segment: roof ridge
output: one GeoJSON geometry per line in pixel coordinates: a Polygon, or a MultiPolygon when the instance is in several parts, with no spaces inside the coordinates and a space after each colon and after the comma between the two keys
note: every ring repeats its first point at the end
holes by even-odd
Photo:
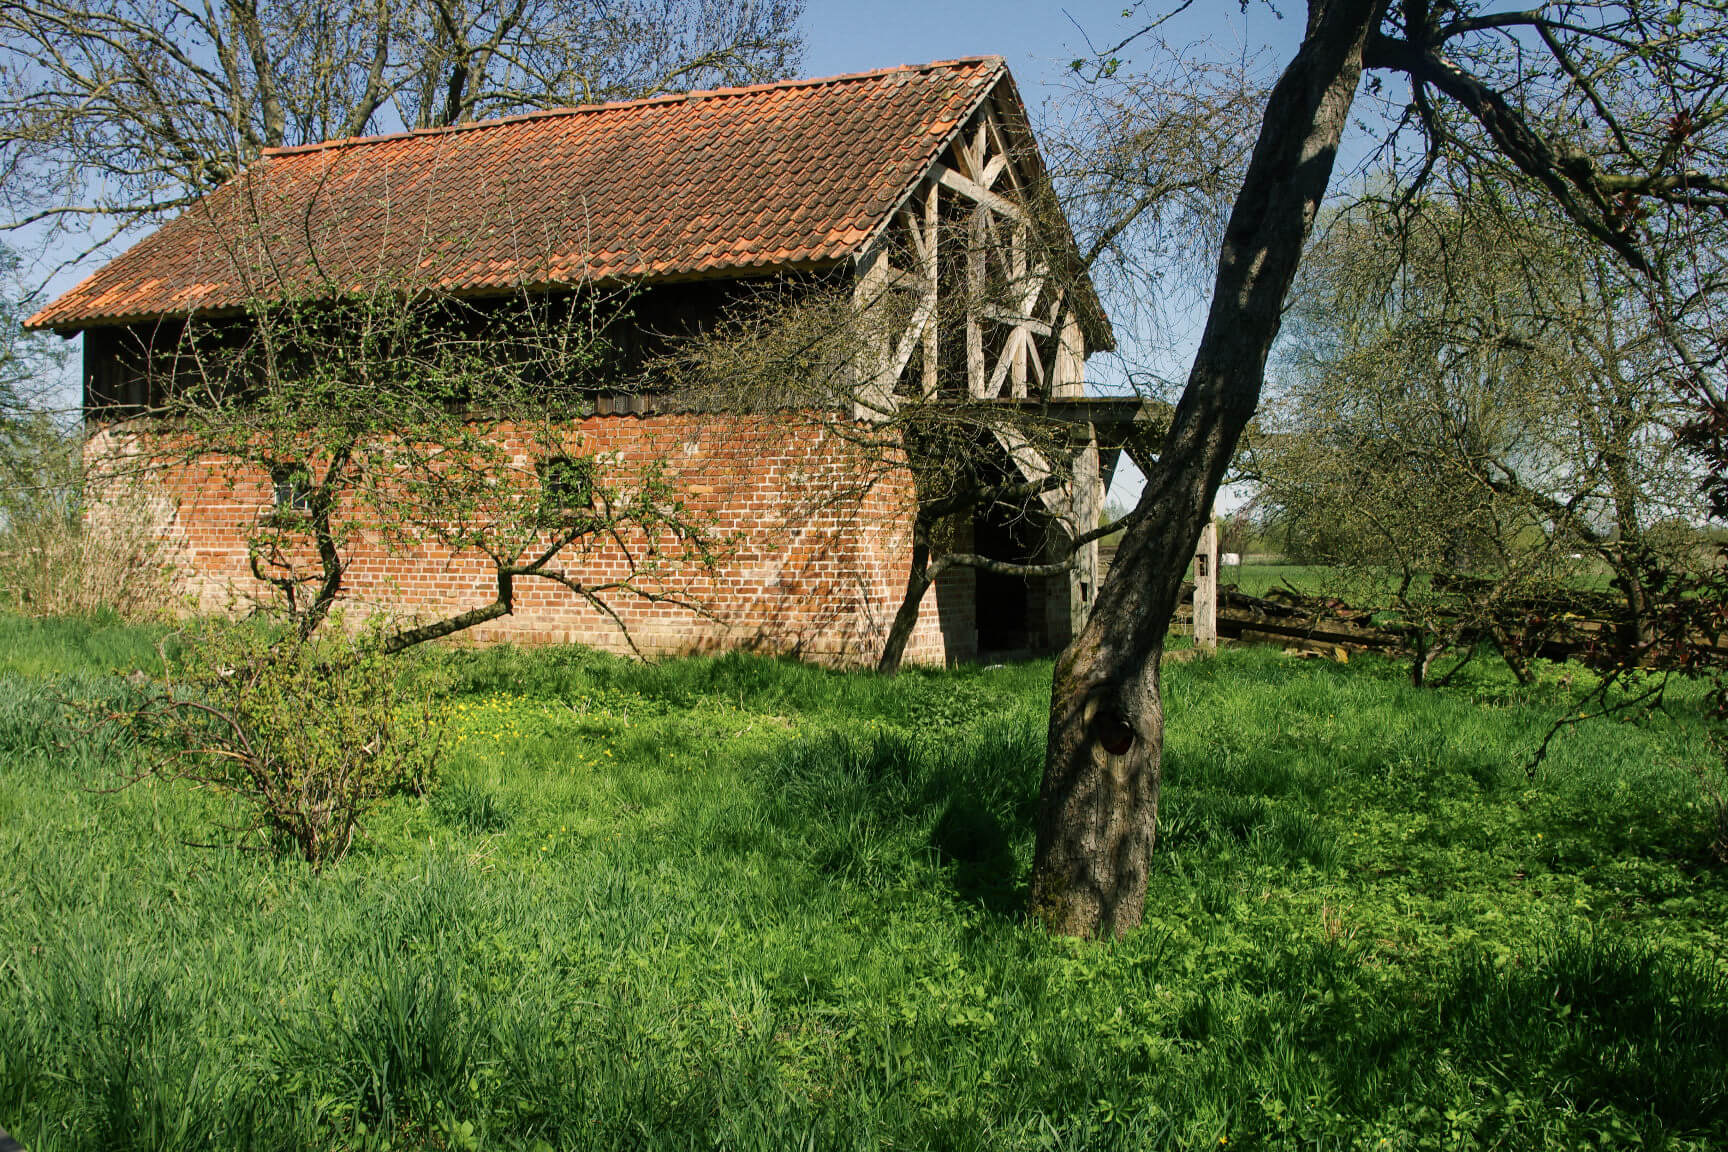
{"type": "Polygon", "coordinates": [[[623,109],[737,96],[775,90],[817,86],[874,79],[898,73],[927,72],[937,69],[980,64],[993,64],[1005,68],[1005,58],[998,54],[987,54],[819,77],[796,78],[741,86],[694,90],[623,101],[614,101],[541,110],[441,127],[416,129],[368,136],[346,137],[300,145],[264,148],[260,157],[284,156],[486,129],[544,119],[575,116],[623,109]]]}

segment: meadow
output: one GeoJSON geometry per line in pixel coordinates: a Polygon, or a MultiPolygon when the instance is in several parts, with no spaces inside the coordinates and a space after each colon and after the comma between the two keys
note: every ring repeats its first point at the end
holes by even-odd
{"type": "Polygon", "coordinates": [[[158,631],[106,622],[0,620],[0,1123],[31,1149],[1227,1149],[1722,1148],[1728,1133],[1728,871],[1707,861],[1708,819],[1692,766],[1714,755],[1693,702],[1677,698],[1668,717],[1570,728],[1534,774],[1527,755],[1550,720],[1573,708],[1582,673],[1551,666],[1528,688],[1481,659],[1444,692],[1412,690],[1403,668],[1366,657],[1343,664],[1247,649],[1166,667],[1168,741],[1160,839],[1144,929],[1110,945],[1052,938],[1022,919],[1050,665],[907,672],[893,681],[741,655],[644,666],[575,649],[434,652],[417,659],[442,674],[448,755],[436,790],[388,802],[355,852],[325,871],[220,845],[227,800],[171,781],[103,791],[120,767],[87,742],[69,744],[59,700],[110,698],[153,660],[158,631]]]}
{"type": "Polygon", "coordinates": [[[1222,565],[1219,572],[1219,583],[1248,595],[1263,597],[1271,590],[1283,588],[1292,588],[1309,595],[1321,594],[1336,582],[1332,568],[1322,565],[1286,564],[1281,563],[1247,563],[1236,565],[1222,565]]]}

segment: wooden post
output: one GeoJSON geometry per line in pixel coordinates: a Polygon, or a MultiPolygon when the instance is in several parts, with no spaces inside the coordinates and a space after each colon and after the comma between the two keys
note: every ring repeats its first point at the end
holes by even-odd
{"type": "MultiPolygon", "coordinates": [[[[1096,432],[1092,426],[1087,425],[1087,444],[1075,454],[1070,483],[1069,529],[1076,537],[1099,524],[1104,494],[1096,432]]],[[[1081,546],[1075,558],[1075,566],[1069,577],[1069,616],[1071,623],[1069,641],[1084,625],[1097,589],[1099,543],[1095,540],[1081,546]]]]}
{"type": "Polygon", "coordinates": [[[892,352],[883,340],[876,312],[889,290],[889,267],[885,252],[876,247],[860,258],[853,291],[853,306],[862,320],[867,347],[860,363],[851,367],[857,378],[852,400],[852,416],[853,420],[879,422],[887,419],[890,413],[892,380],[884,381],[892,352]]]}
{"type": "Polygon", "coordinates": [[[923,257],[921,271],[927,282],[927,306],[930,314],[923,333],[921,390],[926,398],[935,396],[939,388],[939,356],[938,335],[940,324],[940,266],[939,262],[940,246],[939,185],[930,182],[923,207],[923,257]]]}
{"type": "Polygon", "coordinates": [[[1218,640],[1217,623],[1218,590],[1217,585],[1218,535],[1216,520],[1209,519],[1202,530],[1194,557],[1195,588],[1193,602],[1193,628],[1196,647],[1211,650],[1216,649],[1218,640]]]}
{"type": "Polygon", "coordinates": [[[986,236],[985,211],[981,205],[973,209],[969,225],[966,264],[965,333],[968,394],[971,398],[984,398],[986,383],[982,329],[978,315],[985,287],[986,271],[984,245],[986,236]]]}

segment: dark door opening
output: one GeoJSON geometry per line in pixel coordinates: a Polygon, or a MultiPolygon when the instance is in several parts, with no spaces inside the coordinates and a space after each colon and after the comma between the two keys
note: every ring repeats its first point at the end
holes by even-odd
{"type": "MultiPolygon", "coordinates": [[[[1041,628],[1036,626],[1034,607],[1042,582],[1019,576],[977,570],[975,590],[979,653],[982,658],[1032,655],[1044,646],[1041,628]]],[[[999,508],[983,509],[974,522],[974,547],[981,556],[1013,563],[1036,563],[1041,527],[1032,516],[999,508]]]]}

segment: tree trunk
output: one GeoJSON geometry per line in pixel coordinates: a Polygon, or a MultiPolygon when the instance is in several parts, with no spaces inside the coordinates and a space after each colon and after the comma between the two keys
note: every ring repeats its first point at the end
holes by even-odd
{"type": "Polygon", "coordinates": [[[1141,923],[1156,825],[1163,729],[1158,664],[1184,573],[1240,434],[1257,407],[1268,352],[1280,326],[1282,304],[1327,184],[1360,74],[1363,43],[1383,10],[1383,0],[1311,0],[1303,45],[1269,97],[1258,142],[1224,237],[1210,313],[1189,379],[1137,508],[1140,518],[1128,529],[1086,625],[1055,666],[1030,908],[1052,931],[1079,936],[1119,936],[1141,923]]]}
{"type": "Polygon", "coordinates": [[[894,677],[900,668],[906,648],[919,618],[921,602],[934,578],[929,571],[930,543],[930,527],[921,512],[914,524],[912,554],[905,593],[892,624],[877,666],[877,673],[894,677]]]}
{"type": "Polygon", "coordinates": [[[1419,626],[1414,633],[1411,675],[1412,687],[1420,689],[1429,685],[1431,669],[1447,648],[1447,644],[1436,634],[1431,633],[1419,626]]]}

